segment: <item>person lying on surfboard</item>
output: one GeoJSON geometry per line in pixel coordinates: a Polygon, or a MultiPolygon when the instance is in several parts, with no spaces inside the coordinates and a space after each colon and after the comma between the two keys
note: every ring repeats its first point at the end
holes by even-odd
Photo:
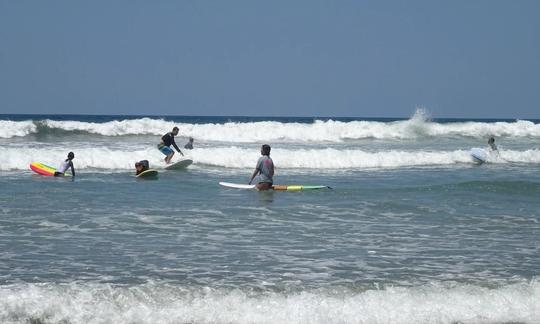
{"type": "Polygon", "coordinates": [[[60,165],[56,170],[54,174],[55,177],[60,176],[64,176],[65,171],[66,172],[68,168],[71,168],[71,171],[72,177],[75,177],[75,171],[74,166],[72,161],[75,157],[73,152],[69,152],[67,157],[68,158],[63,161],[62,161],[60,165]]]}
{"type": "Polygon", "coordinates": [[[177,152],[178,151],[183,157],[184,155],[178,147],[174,139],[175,136],[178,135],[179,129],[178,127],[174,127],[172,131],[166,134],[161,137],[161,141],[157,146],[160,151],[166,156],[164,160],[165,160],[166,164],[169,164],[175,152],[169,147],[173,145],[177,152]]]}
{"type": "Polygon", "coordinates": [[[135,163],[136,175],[138,175],[143,172],[149,169],[149,164],[148,160],[142,160],[140,161],[135,163]]]}
{"type": "Polygon", "coordinates": [[[270,157],[271,146],[264,144],[261,148],[261,153],[262,157],[259,158],[258,162],[249,182],[250,185],[254,178],[258,175],[260,175],[260,180],[256,186],[258,190],[267,190],[272,189],[273,182],[274,168],[273,160],[270,157]]]}

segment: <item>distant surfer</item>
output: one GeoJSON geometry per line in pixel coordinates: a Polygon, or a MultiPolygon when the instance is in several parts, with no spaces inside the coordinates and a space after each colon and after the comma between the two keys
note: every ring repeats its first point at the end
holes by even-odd
{"type": "Polygon", "coordinates": [[[184,148],[187,149],[191,149],[189,150],[193,149],[193,144],[194,140],[193,137],[190,137],[187,143],[185,144],[184,148]]]}
{"type": "Polygon", "coordinates": [[[270,157],[271,146],[264,144],[261,148],[261,156],[258,161],[255,169],[248,184],[251,184],[254,178],[258,175],[260,175],[260,180],[256,186],[258,190],[268,190],[272,188],[274,171],[274,166],[273,161],[270,157]]]}
{"type": "Polygon", "coordinates": [[[60,165],[56,170],[54,174],[55,177],[61,176],[65,176],[64,175],[68,168],[71,168],[71,171],[72,177],[75,177],[75,171],[74,166],[72,161],[75,157],[73,152],[69,152],[66,160],[62,161],[60,165]]]}
{"type": "Polygon", "coordinates": [[[160,151],[166,156],[164,160],[168,165],[174,155],[174,152],[170,147],[172,144],[176,150],[177,151],[183,156],[184,155],[178,147],[174,139],[175,136],[178,135],[179,129],[178,127],[174,127],[172,131],[166,134],[161,137],[161,141],[157,146],[160,151]]]}
{"type": "Polygon", "coordinates": [[[142,160],[140,161],[135,163],[136,175],[138,175],[143,172],[149,169],[149,164],[148,160],[142,160]]]}
{"type": "Polygon", "coordinates": [[[498,149],[496,145],[495,146],[495,141],[494,137],[490,137],[488,141],[489,149],[492,152],[497,152],[498,154],[498,149]]]}

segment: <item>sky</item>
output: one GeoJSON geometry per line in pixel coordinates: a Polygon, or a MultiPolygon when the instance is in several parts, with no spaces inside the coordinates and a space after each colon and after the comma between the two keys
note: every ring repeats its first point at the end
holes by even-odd
{"type": "Polygon", "coordinates": [[[540,119],[540,0],[364,1],[360,0],[236,1],[185,0],[169,1],[78,1],[0,0],[0,113],[51,114],[115,114],[148,115],[352,117],[410,117],[419,106],[425,109],[435,118],[487,118],[540,119]]]}

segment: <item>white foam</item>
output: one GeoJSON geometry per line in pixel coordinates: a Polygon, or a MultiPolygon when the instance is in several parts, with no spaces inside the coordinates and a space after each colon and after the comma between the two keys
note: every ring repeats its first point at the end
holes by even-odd
{"type": "Polygon", "coordinates": [[[438,123],[430,123],[428,135],[433,136],[439,136],[444,135],[451,136],[484,137],[493,136],[500,137],[504,136],[511,137],[540,137],[540,124],[536,124],[530,121],[522,120],[518,120],[514,122],[496,122],[492,123],[480,122],[466,122],[442,124],[438,123]]]}
{"type": "MultiPolygon", "coordinates": [[[[324,148],[326,149],[272,149],[272,157],[277,169],[354,169],[377,168],[392,168],[426,166],[445,166],[472,162],[469,150],[441,151],[415,151],[394,150],[371,152],[361,150],[324,148]]],[[[99,147],[89,148],[73,148],[76,156],[74,162],[77,169],[132,170],[134,162],[145,159],[149,161],[152,168],[164,168],[163,156],[156,148],[150,147],[143,149],[109,148],[99,147]]],[[[189,151],[189,157],[194,160],[195,164],[229,168],[253,168],[260,155],[257,150],[234,146],[229,147],[197,148],[189,151]]],[[[55,167],[65,158],[67,153],[65,149],[57,147],[22,148],[18,147],[6,147],[0,157],[0,170],[27,170],[30,163],[36,161],[55,167]]],[[[500,153],[500,158],[490,157],[487,162],[502,164],[507,163],[540,163],[540,150],[518,151],[506,150],[500,153]]],[[[180,158],[177,152],[175,159],[180,158]]]]}
{"type": "Polygon", "coordinates": [[[20,137],[28,135],[36,132],[37,128],[35,124],[31,121],[16,121],[0,120],[0,138],[11,138],[16,136],[20,136],[20,137]]]}
{"type": "MultiPolygon", "coordinates": [[[[273,149],[271,156],[277,168],[304,169],[351,169],[374,168],[395,168],[404,167],[450,165],[461,163],[471,163],[472,161],[469,150],[441,151],[423,151],[419,150],[411,151],[394,150],[373,152],[347,149],[341,150],[330,148],[324,149],[300,149],[296,150],[278,149],[273,149]]],[[[231,168],[252,168],[260,156],[255,150],[236,147],[214,148],[192,150],[192,157],[196,163],[231,168]]],[[[494,163],[540,163],[540,149],[522,151],[506,151],[500,154],[501,158],[489,158],[488,161],[494,163]]]]}
{"type": "MultiPolygon", "coordinates": [[[[76,170],[89,168],[111,170],[134,170],[134,163],[140,160],[149,160],[150,164],[153,168],[157,166],[164,165],[163,156],[157,149],[150,148],[137,150],[130,150],[112,149],[100,147],[101,148],[87,148],[73,149],[75,156],[73,162],[76,170]]],[[[56,168],[67,156],[66,149],[55,147],[47,147],[45,148],[8,148],[4,150],[5,154],[0,155],[0,170],[28,170],[30,163],[37,161],[56,168]]]]}
{"type": "MultiPolygon", "coordinates": [[[[434,152],[416,151],[412,152],[400,151],[368,152],[360,150],[339,150],[331,148],[325,149],[301,149],[295,150],[273,149],[271,155],[277,168],[314,169],[344,169],[367,168],[380,168],[429,165],[443,165],[470,162],[470,155],[465,151],[443,152],[434,152]]],[[[194,160],[200,163],[217,166],[237,168],[253,168],[259,156],[255,150],[235,147],[229,148],[203,149],[192,152],[194,160]]]]}
{"type": "Polygon", "coordinates": [[[89,133],[107,136],[135,135],[139,134],[141,135],[148,134],[157,135],[168,132],[174,127],[175,123],[165,121],[161,119],[141,118],[139,119],[122,120],[116,121],[117,120],[102,123],[71,121],[66,121],[44,120],[43,124],[52,129],[60,129],[66,131],[84,131],[89,133]]]}
{"type": "Polygon", "coordinates": [[[529,283],[519,283],[492,289],[463,284],[451,286],[435,285],[406,288],[399,287],[355,292],[344,289],[323,289],[286,294],[273,292],[250,292],[237,289],[189,288],[153,284],[131,287],[117,287],[105,284],[73,284],[67,285],[35,284],[0,286],[0,323],[27,323],[35,319],[50,323],[68,322],[73,324],[84,323],[290,323],[455,323],[500,323],[511,322],[540,323],[540,283],[533,281],[529,283]]]}
{"type": "MultiPolygon", "coordinates": [[[[415,139],[425,137],[464,137],[485,138],[489,136],[506,137],[540,137],[540,125],[527,120],[518,120],[514,122],[468,122],[438,123],[430,121],[426,116],[426,112],[419,110],[409,120],[389,122],[367,121],[356,121],[344,122],[332,120],[323,121],[318,119],[311,123],[286,123],[274,121],[211,123],[202,124],[180,123],[158,119],[145,118],[113,121],[98,123],[75,121],[65,121],[45,120],[41,122],[44,126],[65,131],[82,131],[94,134],[106,136],[139,135],[161,135],[169,131],[175,126],[180,127],[180,135],[186,137],[190,136],[199,141],[214,141],[236,143],[271,142],[342,142],[348,140],[371,139],[415,139]]],[[[15,136],[24,136],[37,131],[33,121],[14,122],[6,121],[0,121],[0,137],[9,138],[15,136]]]]}

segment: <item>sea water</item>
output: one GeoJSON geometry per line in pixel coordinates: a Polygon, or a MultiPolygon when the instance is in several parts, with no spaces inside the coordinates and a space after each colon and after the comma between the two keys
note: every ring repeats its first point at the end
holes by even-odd
{"type": "Polygon", "coordinates": [[[539,120],[430,120],[420,111],[409,119],[275,118],[140,116],[72,116],[0,115],[0,323],[540,323],[540,127],[539,120]],[[276,169],[275,184],[329,185],[332,189],[291,192],[261,192],[220,187],[218,181],[248,183],[263,144],[270,144],[276,169]],[[189,136],[195,138],[194,149],[182,151],[195,161],[187,170],[167,171],[157,145],[159,137],[177,125],[181,130],[176,140],[182,150],[189,136]],[[35,175],[27,165],[36,160],[55,167],[73,150],[76,178],[54,178],[35,175]],[[494,136],[500,152],[483,165],[474,164],[468,152],[473,147],[486,147],[489,136],[494,136]],[[144,159],[160,172],[157,181],[134,178],[134,162],[144,159]]]}

